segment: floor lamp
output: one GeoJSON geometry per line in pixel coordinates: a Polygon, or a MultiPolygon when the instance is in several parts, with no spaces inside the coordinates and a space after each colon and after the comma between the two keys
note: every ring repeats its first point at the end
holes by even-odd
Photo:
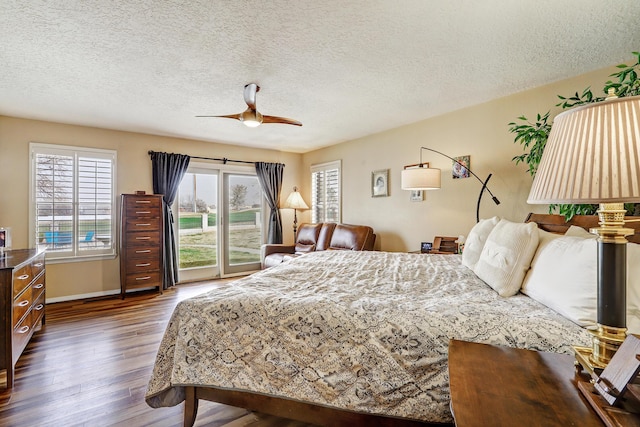
{"type": "Polygon", "coordinates": [[[404,166],[401,176],[401,188],[404,190],[429,190],[440,189],[441,185],[441,170],[436,168],[430,168],[428,163],[422,162],[422,150],[427,150],[441,155],[449,159],[463,167],[482,184],[477,203],[476,212],[476,221],[479,222],[479,210],[482,197],[485,190],[489,192],[495,204],[499,206],[500,202],[487,187],[487,184],[492,175],[490,173],[484,182],[472,171],[468,167],[457,160],[441,152],[425,147],[421,147],[420,152],[420,163],[404,166]]]}
{"type": "Polygon", "coordinates": [[[606,100],[570,109],[556,116],[531,188],[528,203],[544,204],[557,203],[582,204],[599,204],[599,227],[589,230],[598,236],[597,319],[597,330],[593,333],[592,348],[575,347],[577,361],[590,372],[606,367],[626,336],[626,236],[634,233],[633,229],[625,228],[625,215],[624,202],[640,202],[640,96],[619,98],[611,94],[606,100]]]}
{"type": "Polygon", "coordinates": [[[297,239],[297,210],[305,210],[309,209],[307,205],[298,191],[297,187],[294,186],[292,191],[287,198],[282,208],[293,209],[294,211],[294,220],[293,225],[294,239],[294,243],[297,239]]]}

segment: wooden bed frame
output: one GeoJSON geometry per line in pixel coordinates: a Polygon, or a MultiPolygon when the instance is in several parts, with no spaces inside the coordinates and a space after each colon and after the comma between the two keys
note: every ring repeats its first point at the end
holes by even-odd
{"type": "MultiPolygon", "coordinates": [[[[447,423],[434,423],[355,412],[260,394],[256,393],[202,386],[185,386],[184,426],[189,427],[193,426],[197,413],[199,399],[216,402],[276,416],[314,424],[327,425],[347,425],[351,427],[366,426],[394,427],[429,426],[454,426],[447,423]]],[[[530,213],[524,222],[536,222],[541,230],[563,234],[572,224],[586,229],[598,227],[598,216],[576,215],[567,223],[562,215],[538,214],[530,213]]],[[[635,235],[627,237],[629,241],[640,244],[640,222],[632,222],[624,226],[635,230],[635,235]]],[[[630,219],[640,219],[640,217],[626,217],[630,219]]]]}

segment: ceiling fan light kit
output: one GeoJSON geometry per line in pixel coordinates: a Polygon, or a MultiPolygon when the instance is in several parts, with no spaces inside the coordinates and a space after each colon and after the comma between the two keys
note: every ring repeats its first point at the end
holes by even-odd
{"type": "Polygon", "coordinates": [[[250,127],[256,127],[260,125],[263,121],[263,117],[261,113],[257,112],[256,110],[252,110],[249,108],[239,115],[239,119],[245,126],[250,127]]]}
{"type": "Polygon", "coordinates": [[[195,116],[198,117],[207,117],[230,118],[238,120],[248,127],[256,127],[263,123],[276,123],[293,125],[298,126],[302,126],[302,123],[296,120],[276,116],[262,115],[256,108],[256,93],[261,89],[256,83],[251,83],[244,86],[244,100],[248,107],[244,112],[237,114],[209,116],[195,116]]]}

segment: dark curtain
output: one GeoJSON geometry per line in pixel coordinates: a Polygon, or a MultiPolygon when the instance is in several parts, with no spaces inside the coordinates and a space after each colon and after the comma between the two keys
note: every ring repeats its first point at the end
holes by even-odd
{"type": "Polygon", "coordinates": [[[155,194],[162,194],[164,203],[164,273],[163,288],[166,289],[175,285],[178,279],[178,268],[175,237],[173,224],[174,222],[171,206],[174,201],[178,191],[180,183],[189,165],[190,157],[187,155],[151,152],[153,183],[153,190],[155,194]]]}
{"type": "Polygon", "coordinates": [[[278,163],[255,162],[255,166],[257,176],[270,209],[267,244],[281,244],[283,241],[282,226],[282,222],[279,209],[279,201],[283,178],[284,164],[278,163]]]}

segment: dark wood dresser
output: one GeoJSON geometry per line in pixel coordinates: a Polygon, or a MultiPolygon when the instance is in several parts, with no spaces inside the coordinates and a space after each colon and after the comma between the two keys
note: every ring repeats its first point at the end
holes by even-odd
{"type": "Polygon", "coordinates": [[[14,372],[15,364],[30,340],[35,330],[40,329],[45,322],[45,252],[34,249],[24,249],[22,250],[7,250],[0,258],[0,371],[6,370],[7,388],[13,388],[14,372]]]}
{"type": "Polygon", "coordinates": [[[122,194],[121,200],[120,268],[121,294],[123,300],[128,289],[145,289],[157,287],[159,292],[162,293],[164,264],[163,259],[163,206],[162,195],[144,195],[122,194]]]}

